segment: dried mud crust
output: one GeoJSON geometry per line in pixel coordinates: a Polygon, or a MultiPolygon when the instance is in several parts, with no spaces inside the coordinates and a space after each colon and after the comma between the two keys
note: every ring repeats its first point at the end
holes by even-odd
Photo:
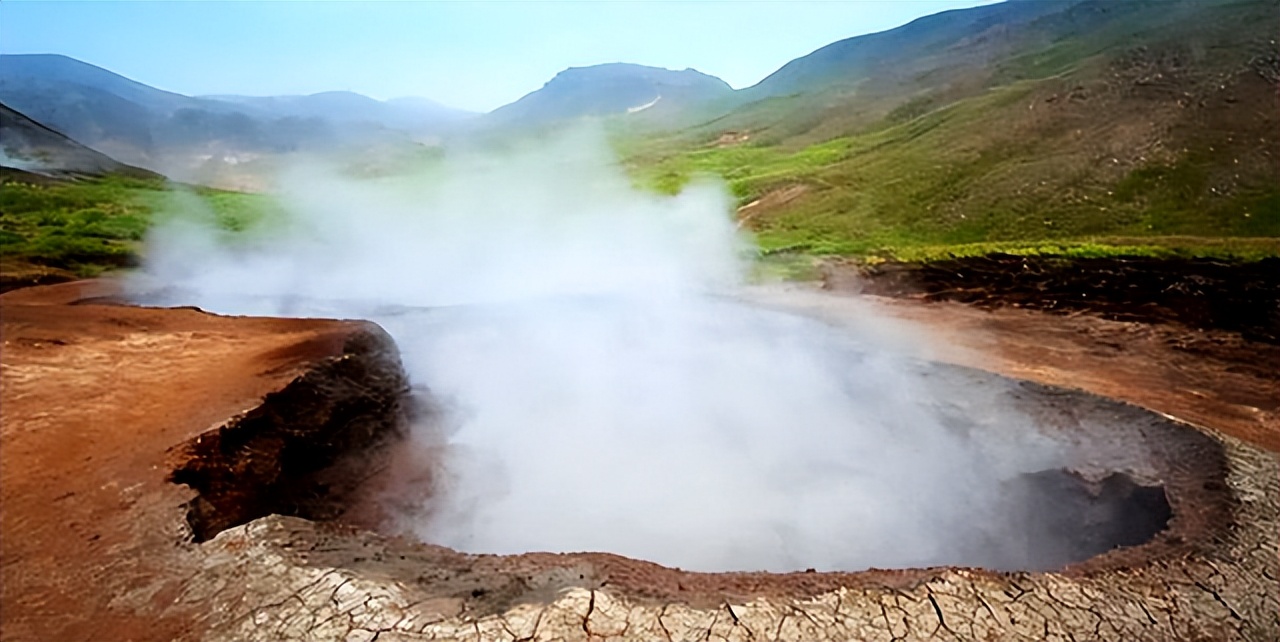
{"type": "MultiPolygon", "coordinates": [[[[116,292],[110,282],[94,281],[24,289],[0,296],[0,480],[3,564],[0,586],[0,638],[7,640],[165,640],[202,638],[205,631],[197,625],[198,605],[188,610],[172,608],[183,583],[199,570],[200,549],[192,540],[187,504],[202,500],[187,487],[169,482],[171,468],[199,465],[208,480],[218,480],[218,458],[192,459],[202,453],[191,442],[217,443],[221,429],[253,424],[256,434],[226,452],[242,469],[233,472],[258,486],[255,503],[229,521],[235,524],[273,511],[312,514],[289,506],[296,499],[311,499],[311,509],[332,504],[342,489],[299,484],[310,493],[295,493],[278,468],[264,475],[255,463],[267,443],[283,445],[273,455],[289,451],[299,432],[316,430],[321,454],[357,450],[396,419],[403,378],[393,342],[378,326],[362,322],[222,317],[190,309],[147,309],[86,303],[116,292]],[[254,412],[270,397],[272,413],[254,412]],[[287,413],[304,400],[306,412],[287,413]]],[[[324,481],[324,471],[307,476],[317,462],[306,464],[298,481],[324,481]]],[[[220,501],[215,482],[208,497],[220,501]]]]}
{"type": "Polygon", "coordinates": [[[987,307],[1015,306],[1058,312],[1089,311],[1114,320],[1162,323],[1172,321],[1196,328],[1236,331],[1251,340],[1280,344],[1280,259],[1272,258],[1250,263],[1233,263],[1200,259],[1107,258],[1075,259],[994,255],[918,264],[890,262],[876,265],[830,262],[823,267],[823,279],[829,289],[892,296],[915,296],[931,301],[955,301],[987,307]]]}
{"type": "MultiPolygon", "coordinates": [[[[1167,528],[1146,544],[1112,551],[1054,573],[1003,573],[951,568],[851,573],[691,573],[607,554],[472,555],[340,526],[273,516],[225,531],[202,546],[203,570],[186,585],[179,601],[213,607],[207,623],[210,639],[547,640],[635,639],[920,640],[931,639],[1267,640],[1278,635],[1277,520],[1280,468],[1272,455],[1227,437],[1213,436],[1143,410],[1083,393],[1024,383],[1010,386],[1009,396],[1050,430],[1088,445],[1089,459],[1079,463],[1080,474],[1101,479],[1106,471],[1122,471],[1136,479],[1161,482],[1173,512],[1167,528]]],[[[949,376],[993,376],[955,368],[949,376]]]]}
{"type": "MultiPolygon", "coordinates": [[[[1078,468],[1091,479],[1112,470],[1163,488],[1172,511],[1166,530],[1143,546],[1113,551],[1055,573],[1003,573],[951,568],[853,573],[690,573],[603,553],[475,556],[340,525],[278,515],[234,523],[292,503],[340,515],[342,492],[316,504],[294,500],[315,496],[309,470],[295,477],[308,492],[291,494],[274,471],[289,446],[313,427],[333,426],[345,399],[396,397],[404,380],[392,346],[377,327],[343,322],[215,317],[192,310],[149,310],[81,304],[87,293],[56,285],[0,299],[4,304],[4,565],[2,637],[7,640],[79,639],[546,640],[634,639],[923,640],[1273,640],[1280,637],[1277,539],[1280,535],[1280,464],[1265,450],[1100,397],[1032,384],[1010,385],[1009,395],[1049,428],[1100,445],[1078,468]],[[191,542],[191,491],[165,478],[183,467],[208,472],[204,500],[237,516],[209,529],[209,541],[191,542]],[[310,400],[331,410],[301,412],[302,389],[329,398],[310,400]],[[355,360],[368,366],[346,371],[336,365],[355,360]],[[247,471],[248,485],[236,485],[237,471],[247,471]],[[222,439],[252,428],[246,439],[222,439]]],[[[382,402],[354,426],[393,425],[404,408],[382,402]]],[[[984,376],[956,367],[947,376],[984,376]]]]}
{"type": "MultiPolygon", "coordinates": [[[[1274,515],[1250,506],[1235,517],[1264,519],[1240,523],[1239,531],[1215,541],[1210,552],[1160,558],[1132,567],[1063,574],[999,574],[962,569],[834,574],[699,576],[605,555],[474,557],[379,538],[366,533],[345,533],[300,520],[271,517],[224,533],[208,544],[210,564],[182,598],[221,606],[209,630],[213,639],[478,639],[482,640],[667,639],[921,640],[932,639],[1272,640],[1276,635],[1274,515]],[[232,589],[232,578],[248,578],[232,589]]],[[[1273,460],[1234,459],[1247,473],[1275,479],[1273,460]]]]}

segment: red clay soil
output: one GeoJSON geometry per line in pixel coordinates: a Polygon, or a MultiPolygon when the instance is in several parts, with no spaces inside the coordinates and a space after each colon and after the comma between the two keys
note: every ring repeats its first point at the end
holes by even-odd
{"type": "Polygon", "coordinates": [[[1280,451],[1280,258],[1241,263],[1198,259],[1153,259],[1140,257],[1081,259],[992,255],[921,264],[887,262],[876,266],[834,261],[823,264],[823,285],[829,293],[883,295],[881,314],[924,325],[928,334],[943,336],[939,344],[952,347],[950,360],[1038,382],[1084,389],[1099,395],[1121,399],[1204,426],[1215,428],[1274,451],[1280,451]]]}
{"type": "MultiPolygon", "coordinates": [[[[220,317],[189,309],[156,310],[94,304],[112,293],[108,284],[86,282],[19,290],[0,296],[3,388],[0,397],[0,509],[3,513],[3,580],[0,604],[4,640],[165,639],[201,637],[209,613],[195,615],[172,608],[182,584],[156,581],[157,577],[193,578],[203,572],[189,542],[184,505],[194,492],[169,482],[175,448],[251,408],[324,360],[340,355],[349,338],[368,326],[351,322],[220,317]]],[[[1112,396],[1228,433],[1275,451],[1280,450],[1274,347],[1250,344],[1228,334],[1008,309],[989,312],[958,305],[882,300],[874,305],[889,317],[924,328],[939,341],[936,357],[1005,374],[1112,396]]],[[[499,588],[510,582],[524,594],[534,589],[518,567],[548,568],[550,587],[603,577],[637,597],[696,603],[697,594],[766,594],[781,588],[801,596],[853,581],[848,576],[822,573],[779,576],[686,574],[608,555],[560,556],[530,555],[507,559],[463,556],[441,549],[376,540],[372,533],[342,535],[336,544],[305,529],[286,537],[319,538],[308,564],[322,564],[327,551],[339,558],[332,565],[366,569],[381,577],[396,575],[382,560],[420,556],[422,564],[394,566],[415,576],[429,569],[441,575],[439,591],[452,591],[474,574],[489,577],[491,609],[509,604],[499,588]],[[397,554],[368,556],[368,550],[388,546],[397,554]]],[[[843,298],[799,290],[770,295],[791,306],[812,306],[819,315],[848,315],[843,298]]],[[[862,573],[858,583],[910,584],[922,571],[862,573]]]]}
{"type": "Polygon", "coordinates": [[[1280,345],[1245,340],[1235,332],[1191,328],[1177,323],[1156,324],[1107,320],[1088,313],[1054,314],[1019,308],[980,309],[956,302],[923,303],[917,300],[861,297],[882,315],[922,329],[932,340],[932,358],[1050,385],[1081,389],[1104,397],[1118,399],[1195,424],[1223,432],[1273,452],[1280,452],[1280,345]]]}
{"type": "MultiPolygon", "coordinates": [[[[166,451],[255,404],[265,395],[282,387],[316,361],[342,353],[344,340],[363,324],[334,321],[219,317],[194,310],[159,310],[68,303],[106,293],[100,283],[78,282],[11,292],[1,297],[3,386],[0,396],[0,493],[3,529],[2,612],[4,639],[86,640],[172,639],[181,635],[185,623],[134,617],[111,603],[145,586],[153,566],[165,564],[164,554],[181,542],[182,506],[192,491],[167,481],[166,451]]],[[[149,595],[152,602],[174,599],[173,595],[149,595]]]]}

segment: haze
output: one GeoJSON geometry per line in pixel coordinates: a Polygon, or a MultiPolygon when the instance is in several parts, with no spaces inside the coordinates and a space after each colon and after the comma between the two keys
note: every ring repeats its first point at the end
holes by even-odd
{"type": "Polygon", "coordinates": [[[990,2],[969,0],[813,2],[39,2],[7,0],[0,4],[0,53],[59,53],[88,61],[153,86],[188,95],[287,95],[346,89],[380,99],[416,95],[471,111],[487,111],[522,97],[565,68],[612,62],[625,62],[677,69],[689,67],[722,78],[737,89],[756,83],[787,61],[841,39],[892,28],[924,15],[990,2]]]}
{"type": "Polygon", "coordinates": [[[292,219],[250,242],[229,242],[201,217],[198,202],[183,202],[149,238],[145,275],[134,280],[134,292],[146,304],[193,304],[222,313],[371,318],[387,329],[400,347],[407,371],[435,411],[415,425],[408,446],[423,454],[402,458],[404,482],[385,493],[403,528],[430,542],[471,552],[606,551],[694,570],[800,570],[962,564],[1001,568],[1035,568],[1066,545],[1052,537],[1028,541],[1019,496],[1006,485],[1019,475],[1061,465],[1058,449],[1024,429],[1031,422],[990,388],[948,381],[868,336],[851,338],[821,323],[737,302],[751,243],[734,227],[728,193],[717,183],[696,184],[669,198],[636,189],[614,161],[602,135],[582,132],[515,153],[459,154],[436,172],[389,181],[352,181],[311,166],[289,174],[282,195],[292,219]]]}

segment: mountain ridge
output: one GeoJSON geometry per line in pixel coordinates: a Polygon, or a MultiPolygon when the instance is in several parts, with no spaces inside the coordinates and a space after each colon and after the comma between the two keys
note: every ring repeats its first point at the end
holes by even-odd
{"type": "Polygon", "coordinates": [[[1064,9],[1084,0],[1030,0],[1019,2],[1003,2],[945,11],[921,17],[892,29],[841,39],[787,62],[757,83],[740,91],[745,98],[756,99],[802,91],[822,82],[833,80],[842,86],[854,84],[873,71],[869,66],[906,58],[911,54],[935,54],[964,37],[979,34],[998,25],[1009,27],[1064,9]],[[840,78],[841,74],[854,77],[840,78]]]}
{"type": "Polygon", "coordinates": [[[163,179],[161,175],[119,162],[102,153],[84,146],[64,135],[31,119],[0,102],[0,168],[55,178],[82,177],[86,176],[99,177],[112,174],[141,179],[163,179]]]}
{"type": "Polygon", "coordinates": [[[277,117],[327,118],[339,122],[355,122],[366,121],[410,127],[415,114],[427,118],[450,120],[461,120],[475,116],[473,112],[453,108],[428,98],[415,96],[407,96],[384,100],[379,100],[356,92],[337,90],[308,94],[288,95],[254,96],[229,94],[200,96],[203,98],[261,110],[277,117]]]}
{"type": "Polygon", "coordinates": [[[677,70],[627,63],[613,62],[594,65],[568,68],[559,72],[541,87],[513,102],[495,109],[484,116],[488,123],[504,125],[516,124],[537,126],[586,117],[604,117],[643,113],[645,119],[657,122],[680,123],[682,117],[697,113],[703,107],[729,98],[734,92],[733,88],[720,78],[689,68],[677,70]]]}
{"type": "Polygon", "coordinates": [[[436,135],[466,117],[451,110],[430,108],[420,101],[385,102],[349,92],[327,92],[295,99],[271,97],[238,101],[187,96],[154,88],[109,70],[59,54],[0,54],[0,102],[88,147],[124,162],[186,179],[206,170],[209,163],[232,165],[261,156],[313,149],[335,149],[352,144],[360,145],[398,138],[410,144],[419,137],[436,135]]]}

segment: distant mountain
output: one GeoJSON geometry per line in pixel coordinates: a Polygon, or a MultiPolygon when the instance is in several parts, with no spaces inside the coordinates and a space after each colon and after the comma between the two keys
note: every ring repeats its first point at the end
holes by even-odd
{"type": "Polygon", "coordinates": [[[411,131],[431,130],[442,124],[460,121],[476,115],[472,113],[451,108],[425,98],[407,97],[381,101],[354,92],[332,91],[309,95],[257,97],[230,95],[205,96],[204,98],[233,104],[250,110],[257,115],[278,118],[315,118],[337,123],[364,123],[411,131]]]}
{"type": "Polygon", "coordinates": [[[148,164],[157,136],[156,127],[177,112],[202,109],[200,102],[181,95],[161,91],[74,59],[57,55],[2,55],[0,59],[0,101],[40,122],[105,153],[116,155],[133,164],[148,164]]]}
{"type": "Polygon", "coordinates": [[[678,71],[625,63],[612,63],[578,68],[570,68],[557,74],[541,88],[508,105],[498,108],[485,117],[488,122],[499,124],[541,125],[584,117],[594,117],[630,115],[652,121],[677,119],[683,115],[691,114],[732,97],[733,89],[721,79],[690,69],[678,71]]]}
{"type": "Polygon", "coordinates": [[[0,103],[0,168],[8,169],[51,177],[96,176],[115,174],[141,178],[163,178],[153,172],[121,163],[97,151],[90,149],[0,103]]]}
{"type": "Polygon", "coordinates": [[[179,94],[158,89],[70,57],[56,54],[0,54],[0,85],[7,94],[40,89],[61,89],[71,86],[86,88],[105,93],[137,105],[147,110],[169,115],[178,109],[204,106],[200,100],[179,94]]]}
{"type": "Polygon", "coordinates": [[[405,141],[446,130],[466,114],[421,100],[379,101],[349,92],[331,92],[313,95],[257,98],[229,96],[220,98],[192,97],[156,89],[99,67],[61,55],[39,54],[31,55],[0,55],[0,101],[29,117],[115,159],[184,178],[184,172],[201,168],[206,175],[209,162],[235,165],[266,155],[305,150],[321,150],[370,142],[405,141]]]}
{"type": "Polygon", "coordinates": [[[841,40],[791,61],[755,85],[736,92],[736,102],[713,119],[707,119],[696,136],[713,140],[725,133],[745,134],[756,144],[784,143],[791,145],[818,142],[891,121],[901,121],[1020,80],[1040,79],[1070,71],[1084,60],[1137,43],[1166,30],[1183,29],[1205,11],[1252,6],[1256,2],[1245,0],[1010,0],[1000,3],[949,11],[923,17],[895,29],[841,40]]]}

